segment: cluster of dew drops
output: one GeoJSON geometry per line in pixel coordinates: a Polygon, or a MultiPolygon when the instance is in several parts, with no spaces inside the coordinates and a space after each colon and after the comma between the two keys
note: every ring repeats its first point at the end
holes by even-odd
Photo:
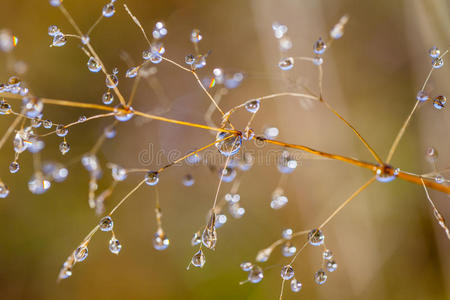
{"type": "MultiPolygon", "coordinates": [[[[24,83],[14,75],[5,83],[0,85],[0,93],[10,93],[22,96],[22,113],[30,120],[30,126],[18,130],[14,137],[13,144],[15,158],[9,167],[10,173],[17,173],[20,168],[18,161],[19,155],[26,151],[38,154],[46,145],[35,132],[37,128],[54,129],[57,136],[64,139],[59,145],[60,152],[64,155],[71,150],[66,138],[70,130],[62,124],[56,124],[43,117],[44,104],[42,100],[32,95],[24,83]]],[[[227,214],[211,212],[203,232],[196,231],[191,241],[192,246],[200,245],[200,249],[192,257],[190,265],[202,268],[207,260],[201,246],[214,250],[217,240],[216,229],[227,222],[227,214]]],[[[62,163],[46,162],[32,176],[28,183],[29,190],[35,194],[42,194],[50,188],[53,182],[62,182],[68,177],[68,170],[62,163]]],[[[143,63],[126,70],[125,78],[135,78],[147,63],[158,64],[162,61],[165,48],[162,40],[168,32],[163,22],[158,21],[152,31],[152,39],[150,47],[142,52],[143,63]]],[[[232,136],[226,132],[219,132],[216,137],[216,147],[223,156],[230,157],[239,153],[243,140],[253,139],[253,133],[249,130],[242,135],[232,136]]],[[[204,86],[211,88],[217,85],[222,85],[229,89],[238,87],[244,78],[243,72],[227,73],[222,68],[215,68],[210,76],[203,79],[204,86]]],[[[225,168],[219,169],[218,175],[225,182],[231,182],[236,178],[237,170],[248,171],[254,163],[254,158],[247,152],[240,158],[233,157],[225,168]]],[[[60,271],[59,278],[63,279],[71,276],[74,264],[84,261],[88,255],[88,239],[81,243],[67,259],[60,271]]],[[[97,187],[96,180],[102,176],[101,164],[95,154],[87,153],[81,159],[81,163],[90,175],[90,191],[95,191],[97,187]]],[[[314,279],[317,284],[325,283],[329,273],[337,269],[332,252],[324,247],[321,267],[314,275],[314,279]]],[[[108,248],[111,253],[118,255],[123,247],[113,232],[114,223],[111,216],[104,216],[97,225],[102,232],[111,232],[108,248]]],[[[119,84],[118,69],[114,68],[110,74],[106,73],[105,83],[107,90],[101,97],[103,104],[110,105],[115,101],[113,91],[119,84]]],[[[238,193],[230,192],[224,198],[231,216],[239,219],[245,215],[245,208],[241,206],[241,198],[238,193]]],[[[289,174],[297,168],[299,161],[288,151],[283,151],[279,157],[277,167],[281,174],[289,174]]],[[[272,28],[279,43],[280,51],[285,52],[292,48],[292,43],[287,34],[288,26],[273,22],[272,28]]],[[[248,272],[248,282],[259,283],[264,278],[264,269],[260,266],[247,261],[241,264],[241,270],[248,272]]],[[[284,257],[292,257],[298,252],[292,241],[295,235],[292,229],[285,229],[282,234],[283,244],[281,250],[284,257]]],[[[48,34],[52,39],[51,47],[63,47],[72,35],[64,34],[58,26],[52,24],[48,29],[48,34]]],[[[281,274],[283,281],[290,280],[291,291],[296,292],[301,291],[302,283],[295,276],[294,268],[289,264],[282,267],[281,274]]],[[[288,204],[288,198],[281,187],[276,187],[269,202],[271,209],[280,209],[288,204]]],[[[195,70],[204,68],[209,52],[201,55],[197,50],[195,54],[190,54],[185,57],[185,63],[195,70]]],[[[314,44],[312,62],[319,67],[323,62],[323,55],[329,44],[320,37],[314,44]]],[[[160,225],[153,237],[153,245],[156,250],[166,250],[170,242],[160,225]]],[[[0,35],[0,51],[9,52],[17,41],[9,31],[1,30],[0,35]]],[[[133,108],[117,105],[114,114],[116,120],[122,122],[130,120],[134,115],[133,108]]],[[[308,243],[314,246],[324,246],[324,235],[320,229],[312,229],[308,235],[308,243]]],[[[127,177],[127,169],[110,163],[111,174],[115,182],[124,181],[127,177]]],[[[343,16],[330,32],[331,39],[338,39],[342,37],[344,27],[349,17],[343,16]]],[[[437,69],[442,67],[444,62],[440,51],[436,46],[429,50],[433,68],[437,69]]],[[[96,57],[90,55],[86,64],[89,72],[98,73],[104,68],[96,57]]],[[[145,183],[151,187],[159,183],[159,172],[150,170],[145,177],[145,183]]],[[[102,8],[102,17],[109,18],[115,14],[115,0],[112,0],[102,8]]],[[[90,206],[96,208],[99,214],[104,212],[103,202],[105,195],[101,195],[90,200],[90,206]]],[[[294,57],[286,57],[279,61],[278,65],[281,70],[286,71],[294,67],[294,57]]],[[[273,246],[260,251],[255,259],[259,263],[267,262],[272,252],[273,246]]],[[[248,112],[254,114],[260,109],[259,99],[246,102],[245,107],[248,112]]],[[[431,100],[436,109],[440,110],[446,105],[446,96],[438,95],[431,100]]],[[[264,129],[264,138],[273,139],[279,135],[279,131],[276,127],[270,126],[264,129]]],[[[13,112],[11,106],[4,100],[0,100],[0,114],[6,115],[13,112]]],[[[193,29],[189,38],[193,44],[198,44],[203,38],[199,30],[193,29]]],[[[114,138],[116,134],[115,126],[107,126],[104,132],[105,138],[114,138]]],[[[426,102],[431,98],[426,91],[422,90],[417,93],[417,101],[426,102]]],[[[187,163],[192,165],[200,163],[202,158],[198,153],[187,158],[187,163]]],[[[0,179],[0,198],[6,198],[10,192],[7,187],[0,179]]],[[[192,175],[188,174],[183,177],[182,183],[186,186],[192,186],[195,181],[192,175]]],[[[80,37],[82,45],[89,45],[90,41],[89,35],[80,37]]],[[[62,0],[49,0],[52,7],[61,5],[62,0]]],[[[380,175],[379,181],[388,181],[395,177],[395,171],[393,176],[386,178],[380,175]]],[[[86,116],[80,116],[77,123],[87,122],[86,116]]],[[[157,219],[161,217],[161,211],[157,208],[157,219]]]]}

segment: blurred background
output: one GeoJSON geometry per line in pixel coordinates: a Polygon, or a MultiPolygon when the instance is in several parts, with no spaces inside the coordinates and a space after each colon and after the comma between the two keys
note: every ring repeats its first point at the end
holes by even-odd
{"type": "MultiPolygon", "coordinates": [[[[207,251],[204,269],[185,270],[192,255],[198,249],[190,246],[191,235],[205,222],[205,215],[212,204],[219,177],[206,166],[191,167],[186,165],[166,170],[158,185],[163,213],[163,226],[171,241],[170,247],[162,253],[153,249],[152,237],[156,229],[154,213],[155,195],[152,187],[144,186],[115,215],[115,232],[124,247],[117,258],[107,250],[108,234],[98,233],[89,245],[89,258],[76,266],[72,278],[57,284],[56,277],[62,263],[100,218],[87,205],[88,174],[78,162],[69,167],[70,176],[64,183],[56,184],[44,195],[37,196],[28,192],[27,183],[33,172],[31,154],[21,155],[19,174],[10,174],[7,167],[14,158],[11,141],[0,152],[1,178],[12,190],[8,198],[0,200],[0,298],[5,299],[231,299],[277,299],[281,283],[279,268],[288,261],[277,249],[265,266],[277,265],[266,272],[262,283],[238,285],[248,275],[238,267],[241,262],[254,259],[257,252],[279,238],[283,229],[303,230],[315,227],[372,175],[368,172],[339,162],[304,157],[295,171],[287,177],[284,188],[290,203],[278,211],[270,208],[271,196],[281,176],[274,164],[256,163],[252,169],[239,175],[241,202],[247,213],[240,219],[231,219],[220,229],[216,252],[207,251]],[[182,186],[182,177],[189,173],[197,180],[192,187],[182,186]]],[[[377,1],[233,0],[222,1],[184,0],[150,1],[128,0],[127,4],[149,33],[157,21],[165,21],[169,33],[164,40],[167,57],[183,64],[185,55],[195,52],[188,36],[193,28],[201,29],[203,39],[199,45],[202,52],[212,51],[207,60],[207,66],[199,71],[201,77],[211,76],[213,68],[220,67],[229,73],[240,72],[246,75],[241,85],[224,95],[220,104],[226,111],[248,99],[283,91],[298,91],[303,84],[317,92],[317,70],[309,62],[297,63],[292,70],[284,72],[279,69],[280,51],[271,26],[276,21],[288,26],[293,46],[284,56],[312,56],[312,46],[319,36],[324,37],[344,13],[350,16],[343,38],[333,43],[324,56],[324,97],[357,128],[381,156],[385,157],[398,130],[411,109],[431,65],[427,51],[432,45],[444,50],[450,47],[450,3],[446,0],[377,1]]],[[[284,299],[450,299],[450,242],[434,219],[422,187],[397,180],[387,184],[375,183],[365,191],[329,224],[325,231],[327,245],[334,253],[339,267],[322,287],[314,282],[313,275],[321,265],[321,250],[308,246],[294,264],[297,279],[303,283],[303,290],[297,295],[286,289],[284,299]]],[[[71,39],[63,48],[49,47],[48,25],[57,25],[66,33],[74,33],[70,25],[48,1],[2,0],[1,28],[10,29],[20,40],[12,53],[0,53],[0,82],[4,82],[17,71],[10,68],[12,59],[25,61],[28,70],[20,76],[36,96],[99,103],[105,90],[103,75],[90,73],[78,41],[71,39]]],[[[256,133],[261,134],[266,126],[275,126],[281,131],[278,139],[372,162],[368,152],[347,127],[322,106],[291,98],[281,98],[263,105],[253,124],[256,133]]],[[[158,122],[142,122],[136,117],[118,127],[117,137],[106,142],[98,154],[102,164],[113,162],[123,166],[156,169],[169,160],[167,153],[173,149],[183,153],[210,143],[214,137],[207,131],[158,122]],[[138,158],[150,148],[162,154],[162,162],[149,161],[145,164],[138,158]]],[[[136,95],[135,108],[172,118],[205,124],[204,116],[210,104],[190,74],[164,62],[157,66],[152,85],[142,82],[136,95]]],[[[392,162],[395,167],[421,174],[433,170],[424,155],[427,147],[434,146],[439,152],[438,169],[449,167],[448,110],[437,111],[427,102],[417,110],[392,162]]],[[[125,52],[138,63],[147,44],[118,1],[115,16],[102,21],[91,35],[91,41],[108,68],[119,67],[120,91],[129,96],[133,80],[124,77],[128,65],[119,57],[125,52]]],[[[64,158],[57,148],[62,138],[48,136],[41,160],[68,163],[89,150],[110,121],[102,119],[73,127],[67,137],[72,149],[64,158]]],[[[84,31],[100,16],[105,1],[68,1],[63,2],[84,31]]],[[[56,122],[68,123],[95,112],[46,105],[46,117],[56,122]]],[[[450,95],[450,67],[445,66],[434,73],[428,86],[431,94],[450,95]]],[[[130,175],[106,202],[108,211],[141,179],[139,175],[130,175]]],[[[445,217],[450,218],[449,196],[433,191],[431,196],[445,217]]],[[[237,128],[244,128],[250,114],[244,111],[232,119],[237,128]]],[[[0,123],[3,133],[14,118],[3,115],[0,123]]],[[[107,171],[99,184],[102,191],[111,179],[107,171]]],[[[232,183],[223,183],[219,197],[230,191],[232,183]]],[[[244,150],[260,149],[249,141],[243,145],[244,150]]],[[[215,112],[211,117],[217,124],[220,116],[215,112]]],[[[305,241],[301,237],[296,243],[298,248],[305,241]]],[[[276,150],[274,146],[267,146],[264,151],[276,150]]]]}

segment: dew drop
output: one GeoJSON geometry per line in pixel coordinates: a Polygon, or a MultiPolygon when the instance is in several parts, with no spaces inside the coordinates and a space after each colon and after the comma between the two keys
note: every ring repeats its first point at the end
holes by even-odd
{"type": "Polygon", "coordinates": [[[74,258],[76,262],[81,262],[85,260],[87,258],[88,254],[88,250],[87,246],[80,246],[75,250],[74,254],[74,258]]]}
{"type": "Polygon", "coordinates": [[[332,259],[333,255],[332,251],[328,249],[326,249],[325,251],[324,249],[323,255],[322,253],[323,259],[328,260],[332,259]]]}
{"type": "Polygon", "coordinates": [[[293,230],[291,228],[287,228],[282,231],[282,238],[288,240],[292,239],[293,235],[293,230]]]}
{"type": "Polygon", "coordinates": [[[432,67],[435,69],[437,69],[441,68],[444,64],[444,60],[442,58],[438,57],[434,59],[433,59],[432,63],[432,67]]]}
{"type": "Polygon", "coordinates": [[[47,129],[50,129],[53,125],[52,121],[50,120],[44,120],[43,123],[43,127],[47,129]]]}
{"type": "Polygon", "coordinates": [[[127,174],[126,169],[120,166],[116,165],[112,165],[111,171],[112,173],[112,177],[113,177],[115,181],[122,181],[126,179],[127,178],[127,174]]]}
{"type": "Polygon", "coordinates": [[[122,246],[120,242],[113,236],[110,240],[109,243],[109,247],[108,247],[111,253],[118,255],[120,252],[122,248],[122,246]]]}
{"type": "Polygon", "coordinates": [[[70,151],[70,145],[66,142],[68,141],[64,141],[59,144],[59,148],[60,152],[64,155],[70,151]]]}
{"type": "Polygon", "coordinates": [[[102,68],[100,64],[94,57],[90,57],[87,63],[87,68],[88,66],[89,71],[96,73],[100,71],[102,68]]]}
{"type": "Polygon", "coordinates": [[[42,173],[38,172],[31,177],[31,178],[28,182],[28,187],[30,191],[34,194],[42,194],[46,192],[51,186],[51,184],[49,180],[44,177],[42,173]]]}
{"type": "Polygon", "coordinates": [[[58,125],[56,128],[56,135],[58,135],[60,137],[65,137],[67,135],[68,131],[68,129],[63,125],[58,125]]]}
{"type": "Polygon", "coordinates": [[[251,262],[244,262],[240,264],[240,267],[243,271],[248,272],[252,269],[253,265],[251,262]]]}
{"type": "Polygon", "coordinates": [[[433,99],[433,105],[436,109],[441,110],[445,105],[447,100],[445,96],[441,95],[437,96],[433,99]]]}
{"type": "Polygon", "coordinates": [[[58,33],[53,37],[52,46],[60,47],[64,46],[67,42],[67,40],[64,34],[60,33],[58,33]]]}
{"type": "Polygon", "coordinates": [[[291,244],[290,242],[286,242],[282,247],[282,255],[285,257],[289,257],[293,256],[296,252],[297,251],[296,247],[291,244]]]}
{"type": "Polygon", "coordinates": [[[273,250],[274,249],[270,247],[261,250],[257,253],[256,260],[258,262],[265,262],[269,259],[271,254],[273,250]]]}
{"type": "Polygon", "coordinates": [[[279,159],[278,160],[278,164],[277,166],[279,171],[282,173],[288,174],[293,172],[296,168],[298,164],[298,163],[292,156],[288,151],[283,151],[279,159]]]}
{"type": "Polygon", "coordinates": [[[206,261],[205,256],[202,250],[201,249],[196,253],[194,254],[191,260],[191,263],[193,266],[202,268],[204,265],[206,261]]]}
{"type": "Polygon", "coordinates": [[[168,245],[169,247],[170,242],[169,240],[162,229],[158,229],[153,238],[153,247],[157,250],[161,251],[167,249],[168,245]]]}
{"type": "Polygon", "coordinates": [[[433,46],[433,47],[429,49],[428,53],[430,57],[435,58],[439,57],[440,53],[440,50],[435,46],[433,46]]]}
{"type": "Polygon", "coordinates": [[[323,59],[324,58],[320,57],[317,56],[313,58],[313,63],[318,66],[322,65],[323,63],[323,59]]]}
{"type": "Polygon", "coordinates": [[[215,145],[219,151],[219,152],[225,156],[230,156],[234,155],[238,153],[241,147],[242,141],[242,137],[238,135],[233,135],[232,133],[224,132],[220,132],[216,135],[216,139],[217,143],[215,145]]]}
{"type": "Polygon", "coordinates": [[[326,268],[328,272],[332,272],[336,271],[338,266],[336,262],[333,260],[331,260],[326,263],[326,268]]]}
{"type": "Polygon", "coordinates": [[[156,171],[150,171],[146,174],[145,179],[145,183],[148,185],[152,186],[156,185],[159,181],[159,173],[156,171]]]}
{"type": "Polygon", "coordinates": [[[290,287],[292,292],[298,292],[300,291],[302,287],[302,283],[297,280],[298,279],[293,278],[290,283],[290,287]]]}
{"type": "Polygon", "coordinates": [[[11,162],[10,166],[9,164],[9,169],[10,173],[14,173],[13,174],[18,172],[20,168],[20,166],[18,162],[14,161],[15,162],[11,162]]]}
{"type": "Polygon", "coordinates": [[[5,183],[4,182],[0,180],[0,198],[6,198],[9,194],[9,190],[5,183]]]}
{"type": "Polygon", "coordinates": [[[49,25],[48,31],[48,35],[50,36],[54,36],[60,33],[60,29],[55,25],[51,25],[50,27],[49,25]]]}
{"type": "Polygon", "coordinates": [[[281,278],[285,280],[289,280],[294,277],[294,269],[289,265],[285,265],[281,270],[281,278]]]}
{"type": "Polygon", "coordinates": [[[325,272],[321,269],[317,271],[314,276],[315,282],[320,285],[325,283],[327,279],[327,276],[325,272]]]}
{"type": "Polygon", "coordinates": [[[200,232],[195,232],[191,240],[191,245],[194,246],[199,245],[201,242],[201,237],[200,232]]]}
{"type": "Polygon", "coordinates": [[[327,47],[326,43],[321,39],[323,38],[319,38],[315,43],[313,47],[313,50],[315,54],[320,55],[324,53],[327,47]]]}
{"type": "Polygon", "coordinates": [[[110,2],[103,7],[102,12],[103,16],[108,18],[113,16],[115,12],[115,8],[113,2],[110,2]]]}
{"type": "Polygon", "coordinates": [[[114,111],[116,120],[123,122],[130,120],[134,115],[134,110],[131,106],[127,108],[123,108],[121,105],[117,105],[119,106],[116,106],[114,111]]]}
{"type": "Polygon", "coordinates": [[[417,93],[416,99],[419,101],[424,102],[428,100],[429,98],[428,94],[425,91],[421,90],[417,93]]]}
{"type": "Polygon", "coordinates": [[[260,106],[260,100],[251,100],[253,101],[248,101],[245,105],[246,110],[251,113],[255,113],[259,110],[260,106]]]}
{"type": "Polygon", "coordinates": [[[106,77],[105,82],[106,86],[111,89],[117,87],[117,86],[119,82],[118,78],[116,74],[113,74],[106,77]]]}
{"type": "Polygon", "coordinates": [[[186,174],[183,178],[182,182],[184,186],[188,186],[188,187],[193,185],[195,182],[195,181],[194,177],[190,174],[186,174]]]}
{"type": "Polygon", "coordinates": [[[138,75],[139,67],[131,67],[133,68],[129,68],[126,72],[126,77],[129,78],[134,78],[138,75]]]}
{"type": "Polygon", "coordinates": [[[203,37],[202,36],[199,29],[193,29],[190,36],[190,39],[192,43],[197,43],[201,41],[203,37]]]}
{"type": "Polygon", "coordinates": [[[294,65],[294,59],[292,57],[288,57],[279,61],[278,65],[280,69],[285,71],[288,70],[292,69],[294,65]]]}
{"type": "Polygon", "coordinates": [[[108,91],[104,93],[102,97],[102,102],[106,105],[108,105],[112,103],[114,99],[114,98],[113,94],[109,91],[108,91]]]}
{"type": "Polygon", "coordinates": [[[113,222],[112,218],[109,216],[105,216],[100,220],[99,225],[100,230],[106,232],[112,231],[114,223],[113,222]]]}
{"type": "Polygon", "coordinates": [[[311,245],[315,246],[319,246],[323,244],[324,242],[325,237],[321,230],[316,229],[312,229],[308,234],[308,240],[311,245]]]}
{"type": "Polygon", "coordinates": [[[249,272],[248,277],[248,281],[252,283],[258,283],[262,280],[264,276],[262,268],[256,265],[254,265],[249,272]]]}

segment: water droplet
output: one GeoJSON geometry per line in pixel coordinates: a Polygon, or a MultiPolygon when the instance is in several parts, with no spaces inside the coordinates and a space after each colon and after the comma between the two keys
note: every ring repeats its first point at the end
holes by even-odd
{"type": "Polygon", "coordinates": [[[279,129],[275,127],[269,126],[271,127],[266,127],[264,131],[264,137],[268,139],[272,139],[276,138],[279,134],[279,129]]]}
{"type": "Polygon", "coordinates": [[[41,99],[36,97],[24,97],[22,101],[22,107],[26,116],[30,118],[34,118],[40,116],[43,110],[44,105],[41,99]]]}
{"type": "Polygon", "coordinates": [[[1,100],[3,101],[0,101],[0,114],[3,115],[9,114],[11,111],[11,107],[9,103],[8,104],[5,100],[1,100]]]}
{"type": "Polygon", "coordinates": [[[21,153],[28,149],[29,146],[31,145],[30,140],[34,133],[32,129],[32,127],[27,127],[27,128],[19,130],[16,134],[13,141],[14,151],[17,153],[21,153]]]}
{"type": "Polygon", "coordinates": [[[52,121],[50,120],[44,120],[43,123],[43,127],[47,129],[50,129],[53,125],[52,121]]]}
{"type": "Polygon", "coordinates": [[[202,268],[204,265],[206,261],[205,256],[203,253],[204,252],[200,249],[197,253],[194,254],[191,260],[191,263],[193,266],[202,268]]]}
{"type": "Polygon", "coordinates": [[[162,229],[158,229],[153,238],[153,247],[157,250],[161,251],[167,249],[167,246],[168,248],[170,242],[169,240],[162,229]]]}
{"type": "Polygon", "coordinates": [[[96,73],[100,71],[102,68],[100,64],[94,57],[90,57],[87,63],[87,68],[88,66],[89,71],[96,73]]]}
{"type": "Polygon", "coordinates": [[[243,271],[248,272],[252,269],[253,265],[251,262],[244,262],[240,264],[240,267],[243,271]]]}
{"type": "Polygon", "coordinates": [[[445,96],[441,95],[437,96],[433,99],[433,104],[436,109],[441,110],[445,105],[447,100],[445,96]]]}
{"type": "Polygon", "coordinates": [[[233,218],[238,219],[243,217],[246,211],[245,212],[245,208],[241,207],[238,203],[234,203],[229,206],[229,211],[233,218]]]}
{"type": "Polygon", "coordinates": [[[160,21],[156,23],[154,29],[153,28],[152,34],[155,39],[159,39],[165,37],[163,36],[167,35],[167,30],[163,22],[160,21]]]}
{"type": "Polygon", "coordinates": [[[110,126],[105,127],[104,132],[105,137],[109,139],[111,139],[115,137],[116,135],[116,130],[114,125],[110,125],[110,126]]]}
{"type": "Polygon", "coordinates": [[[283,151],[279,159],[278,160],[278,165],[277,163],[278,170],[282,173],[288,174],[293,172],[296,168],[298,164],[298,163],[292,156],[288,151],[283,151]]]}
{"type": "Polygon", "coordinates": [[[50,27],[49,25],[48,31],[48,35],[50,36],[54,36],[58,34],[59,32],[60,34],[60,29],[55,25],[51,25],[50,27]]]}
{"type": "Polygon", "coordinates": [[[102,12],[103,16],[108,18],[113,16],[115,12],[115,8],[113,2],[110,2],[103,7],[102,12]]]}
{"type": "Polygon", "coordinates": [[[278,188],[273,192],[272,197],[272,199],[270,205],[272,209],[279,209],[283,207],[288,203],[288,199],[284,194],[283,190],[279,188],[278,188]]]}
{"type": "Polygon", "coordinates": [[[291,291],[294,292],[298,292],[300,291],[302,287],[302,283],[297,280],[298,279],[293,278],[290,283],[291,291]]]}
{"type": "Polygon", "coordinates": [[[54,7],[58,7],[62,4],[62,0],[49,0],[50,5],[54,7]]]}
{"type": "Polygon", "coordinates": [[[121,105],[117,105],[119,106],[116,106],[114,111],[116,120],[123,122],[130,120],[134,115],[134,110],[131,106],[127,108],[123,108],[121,105]]]}
{"type": "Polygon", "coordinates": [[[274,32],[274,34],[277,39],[281,39],[287,32],[288,31],[288,27],[285,25],[281,24],[277,22],[275,22],[272,24],[272,28],[274,32]]]}
{"type": "Polygon", "coordinates": [[[215,222],[213,225],[207,226],[206,227],[203,232],[202,235],[202,241],[203,245],[209,249],[214,249],[217,241],[217,234],[215,226],[215,222]]]}
{"type": "Polygon", "coordinates": [[[14,161],[9,165],[9,169],[10,173],[14,173],[13,174],[18,172],[20,168],[20,166],[18,162],[14,161]]]}
{"type": "Polygon", "coordinates": [[[333,271],[337,270],[338,265],[337,264],[334,260],[331,260],[326,263],[326,268],[328,272],[335,272],[333,271]]]}
{"type": "Polygon", "coordinates": [[[53,37],[52,46],[60,47],[64,46],[67,42],[67,40],[64,34],[60,33],[58,33],[53,37]]]}
{"type": "Polygon", "coordinates": [[[72,275],[72,264],[67,262],[65,262],[61,268],[58,277],[60,279],[66,279],[72,275]]]}
{"type": "Polygon", "coordinates": [[[229,167],[219,169],[219,178],[222,178],[222,181],[225,182],[230,182],[234,180],[236,176],[237,173],[235,169],[228,166],[229,167]]]}
{"type": "Polygon", "coordinates": [[[79,117],[78,120],[79,123],[83,123],[86,122],[87,118],[87,117],[83,115],[79,117]]]}
{"type": "Polygon", "coordinates": [[[113,222],[112,218],[109,216],[105,216],[100,220],[99,225],[100,230],[106,232],[112,231],[114,223],[113,222]]]}
{"type": "Polygon", "coordinates": [[[436,175],[434,179],[435,179],[435,182],[441,184],[445,182],[445,179],[442,175],[438,174],[440,175],[436,175]]]}
{"type": "Polygon", "coordinates": [[[438,69],[442,67],[444,64],[444,60],[442,58],[438,57],[432,60],[432,66],[434,69],[438,69]]]}
{"type": "Polygon", "coordinates": [[[133,78],[137,76],[138,75],[139,67],[133,67],[129,68],[126,72],[126,77],[129,78],[133,78]]]}
{"type": "Polygon", "coordinates": [[[152,186],[156,185],[159,181],[159,173],[155,171],[149,171],[146,175],[145,179],[145,183],[148,185],[152,186]]]}
{"type": "Polygon", "coordinates": [[[317,56],[313,58],[313,63],[318,66],[322,65],[323,63],[323,59],[324,58],[320,57],[317,56]]]}
{"type": "Polygon", "coordinates": [[[224,198],[225,198],[226,202],[234,204],[232,203],[238,203],[240,200],[240,195],[235,193],[227,193],[224,198]]]}
{"type": "Polygon", "coordinates": [[[322,257],[323,255],[323,259],[328,260],[332,259],[333,255],[332,251],[328,249],[324,250],[322,257]]]}
{"type": "Polygon", "coordinates": [[[421,90],[417,93],[416,99],[419,101],[424,102],[428,100],[429,98],[428,94],[425,91],[421,90]]]}
{"type": "Polygon", "coordinates": [[[90,37],[86,35],[84,35],[81,37],[81,41],[83,45],[87,45],[90,41],[90,37]]]}
{"type": "Polygon", "coordinates": [[[120,252],[122,248],[122,246],[120,242],[113,236],[110,240],[109,243],[109,247],[108,247],[111,253],[118,255],[120,252]]]}
{"type": "Polygon", "coordinates": [[[15,46],[14,37],[10,30],[6,29],[2,29],[1,31],[0,29],[0,51],[7,52],[9,52],[13,50],[15,46]]]}
{"type": "Polygon", "coordinates": [[[280,69],[285,71],[288,70],[292,69],[294,65],[294,59],[292,57],[288,57],[279,61],[278,65],[280,69]]]}
{"type": "Polygon", "coordinates": [[[56,135],[58,135],[60,137],[65,137],[67,135],[68,131],[68,129],[63,125],[58,125],[56,128],[56,135]]]}
{"type": "Polygon", "coordinates": [[[195,234],[194,232],[193,238],[191,240],[191,245],[194,246],[199,245],[201,242],[201,237],[200,232],[196,232],[195,234]]]}
{"type": "Polygon", "coordinates": [[[293,256],[296,252],[297,251],[296,247],[291,244],[290,242],[286,242],[282,247],[282,255],[285,257],[289,257],[293,256]]]}
{"type": "Polygon", "coordinates": [[[218,228],[219,228],[224,225],[227,221],[227,216],[224,214],[219,214],[216,216],[216,220],[215,227],[218,228]]]}
{"type": "Polygon", "coordinates": [[[291,228],[287,228],[282,231],[282,235],[283,239],[289,240],[292,239],[293,235],[293,230],[291,228]]]}
{"type": "Polygon", "coordinates": [[[313,47],[313,50],[315,54],[320,55],[324,53],[327,47],[326,43],[321,39],[323,38],[319,38],[315,43],[313,47]]]}
{"type": "Polygon", "coordinates": [[[259,266],[255,265],[254,265],[249,272],[248,277],[248,281],[250,281],[252,283],[258,283],[262,280],[264,276],[263,271],[259,266]]]}
{"type": "Polygon", "coordinates": [[[9,190],[5,183],[4,182],[0,180],[0,198],[6,198],[9,194],[9,190]]]}
{"type": "Polygon", "coordinates": [[[201,41],[202,40],[202,36],[199,29],[193,29],[191,33],[190,39],[192,43],[197,43],[201,41]]]}
{"type": "Polygon", "coordinates": [[[387,183],[385,182],[390,182],[394,180],[398,174],[398,171],[400,170],[396,169],[394,170],[391,166],[385,165],[383,165],[376,170],[376,179],[380,182],[387,183]]]}
{"type": "Polygon", "coordinates": [[[190,54],[191,55],[187,55],[185,58],[185,63],[189,65],[192,65],[194,63],[195,59],[194,55],[190,54]]]}
{"type": "Polygon", "coordinates": [[[440,53],[440,50],[435,46],[433,46],[433,47],[429,49],[428,53],[430,57],[435,58],[439,57],[440,53]]]}
{"type": "Polygon", "coordinates": [[[246,110],[251,113],[255,113],[259,110],[260,106],[260,100],[251,100],[253,101],[248,101],[245,105],[246,110]]]}
{"type": "Polygon", "coordinates": [[[126,179],[127,178],[127,174],[126,169],[120,166],[113,164],[111,168],[112,173],[112,177],[117,181],[122,181],[126,179]]]}
{"type": "Polygon", "coordinates": [[[319,246],[323,244],[324,242],[325,237],[321,230],[316,229],[312,229],[308,234],[308,240],[311,245],[315,246],[319,246]]]}
{"type": "Polygon", "coordinates": [[[66,142],[68,141],[64,141],[59,144],[59,148],[60,152],[64,155],[70,151],[70,145],[66,142]]]}
{"type": "Polygon", "coordinates": [[[238,135],[233,135],[232,133],[224,132],[219,132],[216,136],[216,141],[218,141],[215,145],[219,151],[219,152],[225,156],[230,156],[234,155],[238,153],[241,147],[242,141],[242,137],[238,135]]]}
{"type": "Polygon", "coordinates": [[[102,102],[106,105],[108,105],[112,103],[114,99],[114,95],[109,91],[108,91],[104,93],[102,97],[102,102]]]}
{"type": "Polygon", "coordinates": [[[28,182],[28,187],[30,191],[34,194],[42,194],[46,192],[51,186],[51,184],[49,180],[44,177],[42,173],[38,172],[31,177],[31,178],[28,182]]]}
{"type": "Polygon", "coordinates": [[[88,172],[93,173],[99,172],[100,170],[100,165],[98,159],[95,155],[91,154],[87,154],[82,157],[81,162],[82,164],[88,172]]]}
{"type": "Polygon", "coordinates": [[[194,177],[190,174],[186,174],[183,178],[182,182],[184,186],[192,186],[195,182],[195,181],[194,177]]]}
{"type": "Polygon", "coordinates": [[[285,265],[281,270],[281,276],[284,280],[288,280],[294,277],[294,269],[289,265],[285,265]]]}
{"type": "Polygon", "coordinates": [[[48,162],[43,164],[42,169],[43,174],[44,173],[45,177],[47,177],[55,181],[56,182],[63,182],[67,177],[69,173],[67,168],[65,168],[62,164],[58,163],[48,162]]]}
{"type": "Polygon", "coordinates": [[[82,245],[84,246],[80,246],[75,250],[74,254],[74,258],[76,262],[81,262],[85,260],[87,258],[88,254],[88,250],[87,246],[82,245]]]}
{"type": "Polygon", "coordinates": [[[292,42],[290,38],[288,37],[284,37],[279,40],[279,47],[281,51],[287,51],[291,49],[292,47],[292,42]]]}
{"type": "Polygon", "coordinates": [[[269,259],[271,254],[273,250],[274,249],[270,247],[261,250],[257,253],[256,260],[258,262],[265,262],[269,259]]]}
{"type": "Polygon", "coordinates": [[[109,75],[109,79],[108,76],[106,77],[105,82],[106,86],[111,89],[117,87],[119,80],[116,74],[111,74],[113,75],[109,75]]]}
{"type": "Polygon", "coordinates": [[[325,272],[321,269],[317,271],[314,276],[315,282],[320,285],[326,282],[327,278],[327,276],[325,272]]]}
{"type": "Polygon", "coordinates": [[[430,162],[434,162],[436,161],[438,157],[438,153],[436,149],[432,147],[428,147],[426,151],[426,157],[430,162]]]}

